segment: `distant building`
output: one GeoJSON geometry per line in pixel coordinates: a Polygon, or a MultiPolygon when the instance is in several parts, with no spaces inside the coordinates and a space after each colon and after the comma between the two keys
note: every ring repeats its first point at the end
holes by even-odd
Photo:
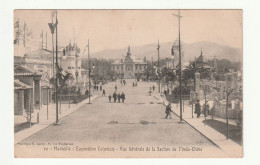
{"type": "MultiPolygon", "coordinates": [[[[14,114],[17,115],[23,115],[24,110],[32,109],[32,113],[35,108],[41,108],[42,105],[54,101],[52,100],[54,93],[53,89],[54,89],[53,85],[49,82],[50,78],[54,76],[57,69],[53,67],[53,52],[46,49],[42,49],[28,52],[22,51],[16,51],[19,49],[15,49],[16,52],[14,58],[14,114]]],[[[81,60],[79,55],[80,49],[75,44],[73,45],[70,44],[63,49],[63,48],[58,51],[58,62],[59,66],[64,72],[68,72],[72,74],[75,80],[72,83],[72,85],[84,84],[82,79],[81,66],[81,60]],[[77,84],[77,80],[80,82],[77,84]]],[[[54,62],[55,58],[56,52],[54,52],[54,62]]],[[[83,71],[85,74],[86,70],[83,71]]]]}
{"type": "MultiPolygon", "coordinates": [[[[54,52],[54,62],[53,61],[53,54],[51,50],[44,49],[40,49],[38,50],[37,50],[25,53],[23,56],[14,56],[14,66],[16,66],[23,65],[36,70],[42,72],[46,73],[49,79],[55,75],[56,69],[53,64],[54,63],[55,63],[56,57],[56,52],[54,52]]],[[[81,71],[82,71],[81,65],[80,50],[76,44],[72,45],[73,44],[69,44],[64,48],[59,49],[58,54],[58,63],[61,68],[64,72],[68,72],[72,74],[76,82],[77,80],[81,81],[82,79],[82,75],[81,71]]]]}
{"type": "Polygon", "coordinates": [[[204,61],[203,53],[201,49],[201,53],[199,57],[195,59],[196,67],[197,68],[205,68],[210,69],[211,68],[208,63],[204,61]]]}
{"type": "Polygon", "coordinates": [[[119,59],[113,62],[112,65],[112,70],[114,70],[120,78],[129,79],[137,78],[143,75],[147,67],[147,63],[146,58],[142,59],[135,59],[135,57],[131,55],[130,46],[128,48],[127,54],[125,58],[119,59]]]}
{"type": "Polygon", "coordinates": [[[71,73],[76,81],[79,81],[77,80],[81,79],[81,63],[80,52],[80,48],[74,42],[73,46],[70,42],[70,44],[66,46],[63,50],[63,53],[62,58],[60,62],[60,65],[63,70],[63,71],[71,73]]]}

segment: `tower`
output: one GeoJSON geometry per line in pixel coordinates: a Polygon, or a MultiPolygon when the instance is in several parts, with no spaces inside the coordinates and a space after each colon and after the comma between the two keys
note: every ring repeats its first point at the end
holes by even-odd
{"type": "Polygon", "coordinates": [[[131,56],[130,45],[128,47],[127,56],[131,56]]]}

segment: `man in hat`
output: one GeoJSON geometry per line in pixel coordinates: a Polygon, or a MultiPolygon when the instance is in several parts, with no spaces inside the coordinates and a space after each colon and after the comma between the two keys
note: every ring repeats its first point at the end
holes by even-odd
{"type": "Polygon", "coordinates": [[[199,118],[201,113],[201,106],[199,100],[197,100],[195,104],[195,112],[193,113],[197,114],[197,118],[199,118]]]}

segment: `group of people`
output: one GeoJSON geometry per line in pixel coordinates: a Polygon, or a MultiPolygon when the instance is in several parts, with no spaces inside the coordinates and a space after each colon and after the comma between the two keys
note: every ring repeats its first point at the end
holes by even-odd
{"type": "Polygon", "coordinates": [[[122,99],[122,103],[124,103],[126,98],[124,92],[120,93],[122,94],[118,93],[117,95],[116,90],[111,97],[111,95],[108,96],[110,104],[111,102],[112,96],[115,104],[117,100],[119,104],[120,103],[122,99]]]}
{"type": "Polygon", "coordinates": [[[207,116],[209,114],[209,110],[210,108],[207,100],[206,102],[201,109],[201,105],[198,99],[195,104],[195,109],[194,113],[197,114],[197,118],[199,118],[201,114],[201,112],[205,115],[207,116]]]}
{"type": "Polygon", "coordinates": [[[98,90],[102,91],[102,85],[98,86],[99,85],[94,85],[94,89],[98,91],[98,90]]]}
{"type": "Polygon", "coordinates": [[[137,82],[134,82],[132,83],[133,87],[137,87],[137,82]]]}
{"type": "Polygon", "coordinates": [[[151,86],[149,91],[150,97],[152,92],[153,91],[155,90],[155,86],[153,86],[155,85],[151,86]]]}

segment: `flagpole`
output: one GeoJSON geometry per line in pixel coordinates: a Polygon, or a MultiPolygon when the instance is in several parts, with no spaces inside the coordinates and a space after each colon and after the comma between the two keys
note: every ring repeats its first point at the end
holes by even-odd
{"type": "Polygon", "coordinates": [[[42,50],[43,48],[43,29],[42,31],[41,37],[42,39],[42,50]]]}
{"type": "Polygon", "coordinates": [[[19,41],[20,33],[19,28],[20,30],[20,23],[18,18],[18,33],[17,42],[19,47],[19,41]]]}
{"type": "Polygon", "coordinates": [[[26,32],[25,28],[26,30],[26,25],[24,21],[24,48],[25,46],[25,30],[26,32]]]}
{"type": "Polygon", "coordinates": [[[46,51],[47,49],[47,30],[46,32],[46,51]]]}
{"type": "Polygon", "coordinates": [[[58,124],[59,117],[58,114],[58,37],[57,32],[58,34],[57,30],[58,31],[57,25],[58,27],[57,14],[57,10],[56,13],[56,79],[55,83],[56,95],[55,93],[56,101],[56,124],[58,124]]]}
{"type": "Polygon", "coordinates": [[[88,55],[89,67],[89,104],[91,104],[90,100],[91,94],[91,84],[90,83],[91,83],[90,79],[91,69],[92,69],[90,65],[91,65],[90,57],[89,48],[89,38],[88,40],[88,55]]]}
{"type": "MultiPolygon", "coordinates": [[[[54,31],[53,29],[52,36],[52,48],[53,52],[52,50],[53,57],[52,64],[53,64],[52,69],[53,78],[55,74],[54,71],[55,71],[54,67],[55,69],[54,64],[54,60],[55,62],[54,55],[54,42],[53,35],[54,31]]],[[[52,16],[52,26],[53,26],[53,14],[52,16]]],[[[53,27],[52,27],[52,28],[53,28],[53,27]]]]}
{"type": "Polygon", "coordinates": [[[178,10],[178,14],[179,30],[179,75],[180,91],[180,99],[179,97],[180,101],[180,121],[182,121],[182,79],[181,81],[182,75],[182,66],[181,55],[182,57],[181,50],[181,44],[180,29],[180,16],[181,18],[180,14],[180,10],[178,10]]]}

